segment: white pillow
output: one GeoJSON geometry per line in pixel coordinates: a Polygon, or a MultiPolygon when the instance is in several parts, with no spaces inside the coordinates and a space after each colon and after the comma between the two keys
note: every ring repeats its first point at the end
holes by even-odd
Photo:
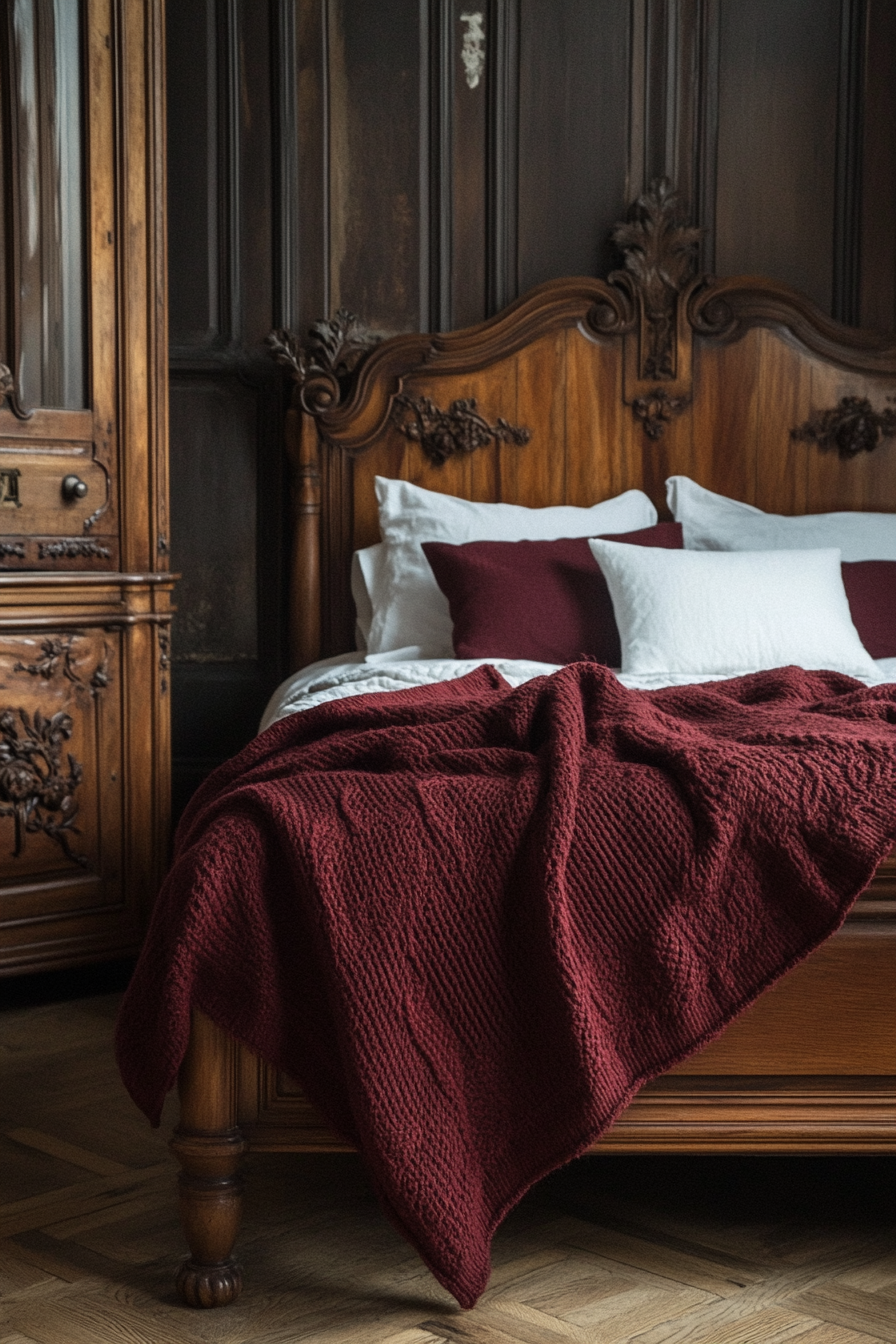
{"type": "Polygon", "coordinates": [[[447,541],[455,544],[483,540],[553,540],[566,537],[586,537],[599,532],[623,532],[651,526],[657,521],[657,512],[646,493],[635,489],[586,509],[563,505],[534,509],[516,505],[479,503],[431,491],[404,481],[375,477],[375,483],[385,555],[384,562],[370,566],[370,595],[373,611],[367,642],[368,651],[375,654],[410,646],[419,646],[419,657],[453,657],[452,626],[447,599],[439,588],[420,544],[426,541],[447,541]]]}
{"type": "Polygon", "coordinates": [[[840,547],[843,561],[896,560],[896,513],[840,512],[792,517],[766,513],[756,507],[722,496],[704,488],[685,476],[672,476],[666,482],[668,503],[675,520],[683,525],[684,545],[687,550],[748,551],[840,547]]]}
{"type": "Polygon", "coordinates": [[[377,589],[379,571],[384,562],[386,548],[382,542],[353,552],[351,567],[351,590],[356,612],[355,632],[356,636],[356,649],[362,652],[367,652],[373,613],[373,592],[377,589]]]}
{"type": "Polygon", "coordinates": [[[851,619],[837,549],[729,552],[669,551],[593,539],[588,543],[607,581],[621,638],[623,674],[680,673],[735,675],[786,665],[833,670],[856,676],[877,676],[876,666],[864,648],[851,619]]]}

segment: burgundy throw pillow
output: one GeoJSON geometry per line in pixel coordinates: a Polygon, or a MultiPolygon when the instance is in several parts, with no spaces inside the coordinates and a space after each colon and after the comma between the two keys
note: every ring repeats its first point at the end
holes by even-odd
{"type": "Polygon", "coordinates": [[[852,618],[862,643],[873,659],[896,657],[896,561],[868,560],[855,562],[843,562],[841,569],[852,618]]]}
{"type": "MultiPolygon", "coordinates": [[[[447,597],[453,624],[454,651],[458,658],[502,657],[566,664],[584,656],[614,668],[621,666],[621,647],[610,595],[604,578],[589,549],[587,537],[555,540],[481,541],[457,545],[435,542],[422,543],[438,585],[447,597]]],[[[608,539],[631,544],[674,549],[683,549],[682,527],[677,523],[667,522],[629,532],[610,535],[608,539]]]]}

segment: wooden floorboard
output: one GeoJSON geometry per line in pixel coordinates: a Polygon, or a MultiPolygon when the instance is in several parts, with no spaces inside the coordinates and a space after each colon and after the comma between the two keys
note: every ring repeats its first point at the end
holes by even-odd
{"type": "Polygon", "coordinates": [[[513,1211],[495,1239],[490,1287],[474,1310],[462,1312],[383,1217],[354,1155],[251,1155],[247,1162],[247,1206],[238,1250],[247,1274],[243,1298],[222,1312],[198,1313],[180,1305],[171,1283],[182,1249],[174,1198],[174,1164],[166,1148],[174,1111],[170,1107],[161,1132],[149,1129],[118,1083],[111,1048],[116,994],[0,1009],[0,1344],[427,1344],[840,1344],[896,1344],[896,1195],[892,1158],[587,1158],[542,1183],[513,1211]]]}

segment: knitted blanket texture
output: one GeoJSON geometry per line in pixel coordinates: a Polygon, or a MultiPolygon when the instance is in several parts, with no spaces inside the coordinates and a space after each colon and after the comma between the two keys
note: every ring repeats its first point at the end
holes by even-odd
{"type": "Polygon", "coordinates": [[[443,685],[334,701],[276,723],[200,788],[180,825],[177,854],[118,1023],[118,1061],[130,1093],[155,1123],[186,1049],[192,1005],[299,1082],[336,1129],[360,1149],[388,1214],[462,1306],[471,1306],[487,1284],[493,1230],[533,1182],[583,1151],[607,1129],[640,1086],[711,1039],[762,991],[837,928],[896,836],[896,686],[866,688],[841,675],[782,669],[709,685],[629,692],[605,668],[582,662],[512,690],[489,666],[443,685]]]}

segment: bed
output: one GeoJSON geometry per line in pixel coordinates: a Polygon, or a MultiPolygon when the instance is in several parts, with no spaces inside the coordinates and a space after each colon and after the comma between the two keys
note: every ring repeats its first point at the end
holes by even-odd
{"type": "MultiPolygon", "coordinates": [[[[281,332],[274,349],[293,374],[294,395],[286,429],[293,472],[292,661],[298,668],[355,647],[355,608],[350,591],[352,554],[379,543],[376,476],[461,499],[535,507],[592,504],[638,488],[668,517],[664,481],[686,477],[718,495],[779,516],[896,511],[896,346],[890,338],[843,328],[789,288],[761,278],[716,279],[691,274],[695,235],[679,218],[674,198],[662,187],[639,202],[617,234],[626,266],[605,281],[588,278],[551,280],[478,327],[444,335],[404,335],[374,343],[348,313],[318,325],[304,349],[281,332]]],[[[879,1153],[895,1151],[896,855],[889,855],[839,931],[759,999],[713,1042],[640,1090],[597,1146],[612,1153],[879,1153]]],[[[242,1274],[232,1255],[240,1208],[239,1162],[244,1150],[330,1151],[346,1148],[292,1079],[260,1060],[197,1010],[180,1078],[180,1120],[172,1145],[182,1167],[180,1203],[190,1252],[177,1281],[185,1301],[202,1307],[226,1304],[240,1292],[242,1274]]]]}

